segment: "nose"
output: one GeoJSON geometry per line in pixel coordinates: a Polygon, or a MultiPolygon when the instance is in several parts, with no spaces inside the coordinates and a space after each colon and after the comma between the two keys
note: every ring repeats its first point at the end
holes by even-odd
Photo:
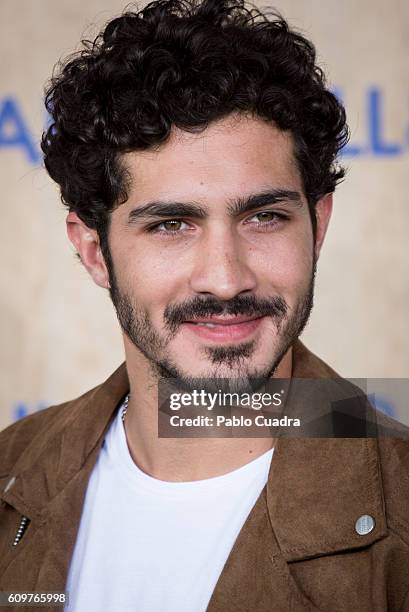
{"type": "Polygon", "coordinates": [[[198,294],[210,294],[222,300],[228,300],[243,292],[256,290],[256,275],[249,265],[248,258],[248,253],[242,239],[235,233],[233,228],[219,227],[207,231],[198,247],[195,264],[190,280],[191,290],[198,294]]]}

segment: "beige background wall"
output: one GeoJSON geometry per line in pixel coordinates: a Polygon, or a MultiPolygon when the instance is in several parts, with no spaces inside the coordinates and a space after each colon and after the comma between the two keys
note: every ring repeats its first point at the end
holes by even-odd
{"type": "MultiPolygon", "coordinates": [[[[409,336],[408,321],[409,299],[409,206],[407,187],[409,168],[409,5],[406,0],[342,0],[282,0],[277,7],[297,27],[313,39],[333,87],[342,92],[349,115],[355,154],[346,158],[350,175],[336,193],[334,217],[319,266],[315,311],[303,339],[315,351],[347,377],[409,377],[409,336]]],[[[73,51],[82,36],[93,37],[105,21],[122,10],[125,4],[116,0],[0,0],[0,148],[1,212],[0,237],[1,259],[1,307],[0,429],[21,415],[35,411],[40,406],[72,398],[103,380],[123,360],[121,339],[108,295],[93,285],[79,265],[65,235],[64,212],[56,189],[41,167],[41,161],[29,159],[27,145],[6,146],[23,128],[15,123],[17,109],[24,124],[24,134],[33,138],[34,156],[44,121],[42,90],[56,60],[73,51]],[[13,111],[8,121],[4,113],[13,111]]],[[[400,419],[409,421],[409,406],[397,408],[400,419]]],[[[392,409],[393,394],[384,401],[392,409]]]]}

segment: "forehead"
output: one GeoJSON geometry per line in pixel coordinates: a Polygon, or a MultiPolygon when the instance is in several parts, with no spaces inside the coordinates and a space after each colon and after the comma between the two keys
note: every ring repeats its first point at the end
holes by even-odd
{"type": "Polygon", "coordinates": [[[209,199],[230,198],[269,187],[298,190],[302,192],[301,177],[294,158],[292,137],[290,132],[285,132],[277,128],[273,123],[264,121],[258,118],[240,115],[232,115],[224,119],[213,123],[202,132],[194,134],[175,128],[167,142],[154,150],[127,153],[122,158],[131,176],[129,198],[133,204],[154,197],[179,196],[205,200],[209,199]]]}

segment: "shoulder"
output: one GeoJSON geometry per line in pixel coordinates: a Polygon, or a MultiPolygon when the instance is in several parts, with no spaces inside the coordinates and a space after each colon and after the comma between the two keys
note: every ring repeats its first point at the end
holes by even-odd
{"type": "Polygon", "coordinates": [[[298,339],[297,339],[292,348],[292,377],[297,378],[324,379],[339,379],[341,376],[319,357],[312,352],[298,339]]]}
{"type": "Polygon", "coordinates": [[[64,442],[66,446],[70,447],[78,442],[80,446],[79,450],[88,443],[93,436],[103,431],[117,406],[119,402],[129,390],[129,383],[127,375],[126,364],[123,363],[103,382],[79,397],[67,402],[47,408],[22,419],[8,427],[0,433],[0,478],[5,478],[10,474],[16,475],[35,465],[41,454],[51,448],[57,439],[64,442]]]}
{"type": "Polygon", "coordinates": [[[31,460],[38,456],[49,441],[55,435],[70,422],[73,409],[80,401],[85,400],[93,394],[98,387],[96,387],[76,399],[57,405],[46,408],[23,418],[0,432],[0,477],[4,477],[11,473],[17,462],[21,461],[24,455],[30,454],[31,460]]]}

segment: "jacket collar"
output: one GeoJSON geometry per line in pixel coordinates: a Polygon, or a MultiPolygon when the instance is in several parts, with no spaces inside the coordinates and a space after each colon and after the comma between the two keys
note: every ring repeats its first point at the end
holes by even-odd
{"type": "MultiPolygon", "coordinates": [[[[366,546],[386,536],[387,530],[377,444],[377,438],[316,438],[294,439],[279,438],[271,465],[267,488],[267,505],[269,515],[281,553],[288,562],[366,546]],[[365,515],[371,516],[375,522],[375,528],[363,537],[354,530],[357,519],[365,515]]],[[[339,379],[339,375],[311,352],[298,340],[293,347],[293,378],[322,378],[339,379]]]]}
{"type": "Polygon", "coordinates": [[[267,486],[267,505],[270,518],[281,552],[287,561],[295,561],[366,546],[386,536],[387,530],[378,460],[377,439],[280,439],[275,451],[267,486]],[[371,516],[375,522],[375,529],[363,536],[358,534],[355,529],[356,520],[365,515],[371,516]]]}
{"type": "Polygon", "coordinates": [[[47,506],[64,488],[78,472],[86,469],[90,472],[95,462],[105,434],[113,419],[119,404],[129,391],[129,383],[125,363],[123,363],[106,381],[77,399],[49,409],[49,426],[46,431],[41,430],[22,454],[13,469],[10,476],[16,477],[11,489],[6,488],[0,496],[1,499],[32,520],[42,521],[48,510],[47,506]],[[52,419],[52,410],[61,411],[56,420],[52,419]]]}
{"type": "MultiPolygon", "coordinates": [[[[266,491],[268,513],[279,548],[287,562],[365,546],[385,536],[387,532],[376,439],[279,439],[275,449],[266,491]],[[375,528],[364,537],[355,532],[355,521],[362,515],[371,515],[375,521],[375,528]]],[[[60,407],[60,417],[52,421],[47,432],[42,432],[26,450],[15,465],[12,475],[17,476],[14,485],[2,495],[2,499],[33,520],[42,520],[50,503],[80,471],[91,472],[104,437],[120,403],[129,390],[126,367],[123,363],[105,383],[81,397],[60,407]]],[[[293,378],[330,378],[338,375],[297,341],[293,348],[293,378]]]]}

